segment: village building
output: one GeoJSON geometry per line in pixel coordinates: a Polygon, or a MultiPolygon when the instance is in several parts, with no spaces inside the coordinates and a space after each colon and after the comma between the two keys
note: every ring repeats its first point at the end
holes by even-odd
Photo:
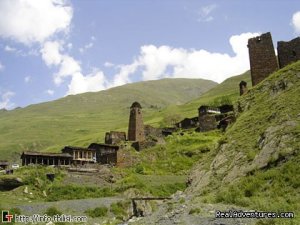
{"type": "Polygon", "coordinates": [[[119,146],[115,145],[105,144],[91,143],[88,148],[91,149],[93,149],[95,152],[96,161],[101,164],[109,164],[116,165],[118,161],[118,154],[119,146]]]}
{"type": "Polygon", "coordinates": [[[226,105],[222,105],[219,107],[212,107],[203,105],[198,108],[199,127],[197,130],[201,132],[204,132],[212,130],[219,128],[225,129],[229,123],[230,125],[231,121],[233,121],[232,115],[233,109],[233,105],[232,105],[224,104],[226,105]]]}
{"type": "Polygon", "coordinates": [[[130,113],[128,131],[128,141],[143,141],[145,140],[144,127],[142,113],[142,109],[141,105],[137,102],[135,102],[131,105],[130,109],[130,113]]]}
{"type": "Polygon", "coordinates": [[[185,129],[196,128],[199,124],[199,119],[198,117],[195,117],[191,118],[186,118],[179,122],[174,125],[178,128],[185,129]]]}
{"type": "Polygon", "coordinates": [[[9,164],[9,162],[7,161],[0,161],[0,170],[6,170],[8,168],[9,164]]]}
{"type": "Polygon", "coordinates": [[[72,161],[72,155],[71,155],[67,153],[45,153],[39,152],[25,151],[27,152],[23,152],[21,156],[23,166],[31,164],[50,165],[58,165],[56,166],[65,165],[71,165],[72,161]]]}
{"type": "Polygon", "coordinates": [[[106,132],[105,137],[105,144],[110,144],[115,145],[120,143],[126,141],[126,134],[125,132],[115,131],[109,131],[111,132],[106,132]]]}
{"type": "Polygon", "coordinates": [[[73,164],[78,165],[83,165],[89,163],[95,163],[96,161],[96,153],[95,149],[78,147],[69,146],[65,146],[62,150],[63,153],[66,153],[71,155],[72,157],[73,164]]]}

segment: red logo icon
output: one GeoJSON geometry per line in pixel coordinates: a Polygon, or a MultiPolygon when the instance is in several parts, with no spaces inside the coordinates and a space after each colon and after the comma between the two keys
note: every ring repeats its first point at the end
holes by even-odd
{"type": "Polygon", "coordinates": [[[9,211],[7,210],[3,210],[2,213],[2,222],[5,223],[11,223],[13,218],[13,215],[9,214],[9,211]]]}

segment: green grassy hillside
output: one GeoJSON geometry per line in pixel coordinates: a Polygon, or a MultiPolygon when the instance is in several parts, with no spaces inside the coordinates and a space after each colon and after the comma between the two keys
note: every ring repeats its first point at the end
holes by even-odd
{"type": "Polygon", "coordinates": [[[19,153],[24,150],[51,151],[59,151],[64,145],[74,145],[85,146],[92,142],[103,141],[105,131],[120,129],[127,132],[128,114],[130,105],[135,101],[139,101],[143,108],[144,117],[146,122],[153,118],[155,113],[159,112],[169,105],[174,105],[183,104],[199,96],[210,89],[216,86],[215,82],[199,79],[162,79],[164,80],[142,82],[130,84],[95,93],[86,93],[72,96],[68,96],[58,100],[29,106],[10,111],[0,111],[0,145],[1,159],[6,159],[10,158],[19,159],[19,153]]]}
{"type": "Polygon", "coordinates": [[[228,100],[228,99],[233,103],[236,101],[239,95],[239,83],[243,80],[247,82],[248,88],[251,88],[251,82],[250,71],[248,71],[243,74],[231,77],[227,79],[220,84],[211,89],[199,97],[194,99],[190,101],[185,104],[179,105],[172,105],[168,106],[165,110],[157,112],[153,115],[152,119],[148,120],[147,122],[155,126],[159,126],[160,122],[165,118],[171,116],[175,114],[181,115],[182,118],[187,117],[194,117],[198,115],[198,108],[202,105],[208,104],[209,105],[219,104],[223,99],[228,100]]]}
{"type": "Polygon", "coordinates": [[[300,143],[300,61],[284,68],[271,75],[266,79],[237,100],[236,106],[237,120],[226,132],[220,141],[216,151],[215,156],[204,162],[200,162],[191,175],[193,181],[189,191],[194,195],[200,196],[201,201],[217,202],[236,205],[262,211],[287,212],[294,212],[297,218],[293,220],[269,220],[267,224],[299,224],[300,200],[300,163],[300,157],[299,153],[300,143]]]}

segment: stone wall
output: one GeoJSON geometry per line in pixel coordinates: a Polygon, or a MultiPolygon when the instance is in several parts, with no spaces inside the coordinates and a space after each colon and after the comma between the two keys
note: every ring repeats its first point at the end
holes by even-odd
{"type": "Polygon", "coordinates": [[[250,63],[251,72],[252,86],[254,86],[266,78],[270,74],[277,70],[278,68],[277,58],[276,58],[273,44],[272,39],[270,32],[269,32],[257,37],[251,38],[248,40],[248,44],[250,63]]]}
{"type": "Polygon", "coordinates": [[[300,37],[298,37],[288,42],[280,41],[277,43],[277,47],[279,64],[280,68],[282,68],[287,65],[293,62],[300,60],[300,37]]]}
{"type": "Polygon", "coordinates": [[[141,105],[137,102],[134,102],[130,108],[130,113],[128,131],[128,140],[131,141],[143,141],[145,140],[144,127],[142,113],[141,109],[142,109],[141,105]]]}

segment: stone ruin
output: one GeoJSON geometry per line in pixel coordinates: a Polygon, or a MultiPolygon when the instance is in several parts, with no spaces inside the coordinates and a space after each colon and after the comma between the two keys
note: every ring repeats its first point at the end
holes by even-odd
{"type": "Polygon", "coordinates": [[[300,37],[298,37],[288,42],[280,41],[277,43],[278,59],[280,68],[282,68],[291,63],[300,60],[300,37]]]}
{"type": "Polygon", "coordinates": [[[287,42],[281,41],[277,42],[277,46],[278,60],[275,54],[271,33],[267,32],[257,37],[251,38],[248,40],[248,44],[250,64],[251,74],[252,86],[254,86],[263,80],[267,77],[272,73],[279,69],[299,60],[300,60],[300,36],[287,42]]]}
{"type": "Polygon", "coordinates": [[[235,120],[233,113],[233,105],[223,105],[219,107],[215,107],[205,106],[203,105],[198,108],[199,127],[196,131],[203,132],[204,132],[216,129],[220,129],[225,130],[227,126],[235,120]]]}
{"type": "Polygon", "coordinates": [[[252,86],[254,86],[263,80],[267,77],[272,73],[278,69],[278,65],[270,32],[269,32],[257,37],[251,38],[248,40],[248,44],[250,63],[251,72],[252,86]]]}

